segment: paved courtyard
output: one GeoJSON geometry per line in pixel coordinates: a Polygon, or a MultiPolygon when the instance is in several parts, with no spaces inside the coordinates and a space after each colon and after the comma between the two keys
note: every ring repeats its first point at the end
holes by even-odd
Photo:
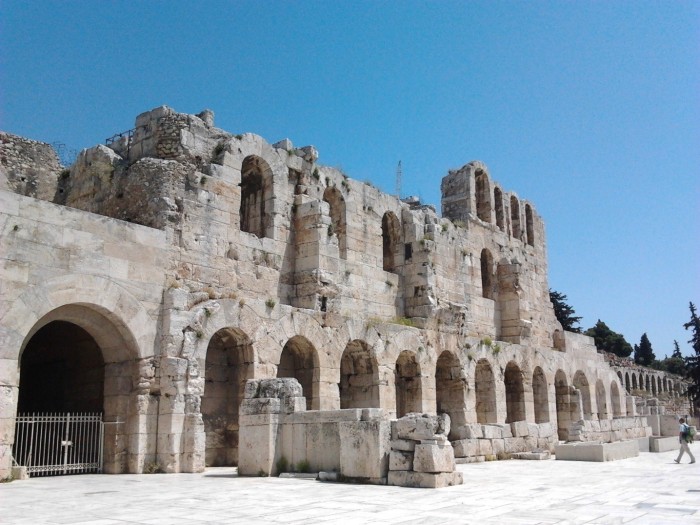
{"type": "Polygon", "coordinates": [[[202,474],[144,475],[89,475],[32,479],[0,485],[0,524],[76,524],[89,525],[158,524],[311,523],[472,524],[677,524],[700,523],[700,462],[694,465],[674,463],[675,451],[658,454],[645,453],[636,458],[607,463],[548,461],[503,461],[459,466],[465,475],[465,485],[437,490],[325,483],[310,480],[267,478],[239,478],[233,468],[211,468],[202,474]]]}

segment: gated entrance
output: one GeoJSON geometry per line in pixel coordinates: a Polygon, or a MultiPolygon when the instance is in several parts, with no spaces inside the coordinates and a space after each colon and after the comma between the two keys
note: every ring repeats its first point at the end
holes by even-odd
{"type": "Polygon", "coordinates": [[[101,413],[33,413],[20,415],[16,418],[15,437],[13,456],[16,463],[27,468],[27,473],[31,476],[41,476],[86,473],[102,473],[103,455],[103,422],[101,413]]]}

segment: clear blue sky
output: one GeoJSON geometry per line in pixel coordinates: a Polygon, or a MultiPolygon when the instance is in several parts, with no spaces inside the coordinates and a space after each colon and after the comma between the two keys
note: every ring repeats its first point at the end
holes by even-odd
{"type": "Polygon", "coordinates": [[[566,295],[587,329],[600,318],[634,344],[646,331],[659,358],[671,352],[674,338],[687,355],[690,334],[681,327],[689,318],[688,301],[700,302],[700,1],[649,2],[380,2],[289,2],[32,2],[4,0],[0,4],[0,129],[39,140],[65,143],[69,149],[82,149],[133,126],[135,115],[164,103],[181,112],[216,111],[216,125],[233,133],[252,131],[273,142],[288,136],[297,146],[313,144],[320,150],[320,162],[341,167],[353,178],[371,181],[392,193],[397,162],[403,160],[403,195],[414,194],[439,207],[440,178],[448,171],[477,158],[485,162],[495,180],[534,204],[547,225],[550,286],[566,295]]]}

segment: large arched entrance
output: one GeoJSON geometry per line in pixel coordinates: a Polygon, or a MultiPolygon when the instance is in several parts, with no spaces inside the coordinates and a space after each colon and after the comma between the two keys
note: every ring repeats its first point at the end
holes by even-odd
{"type": "Polygon", "coordinates": [[[155,433],[155,421],[138,417],[156,408],[155,396],[151,396],[148,383],[139,382],[138,371],[148,376],[145,369],[153,364],[138,363],[136,344],[127,328],[112,314],[95,305],[73,304],[60,307],[47,314],[36,323],[24,340],[19,358],[20,368],[16,426],[13,448],[13,455],[18,464],[28,467],[29,475],[48,475],[106,471],[110,473],[140,472],[147,455],[146,440],[155,433]]]}
{"type": "Polygon", "coordinates": [[[206,439],[205,450],[205,466],[221,466],[238,465],[238,433],[239,429],[238,416],[246,380],[253,377],[254,354],[250,340],[242,331],[232,328],[226,328],[216,332],[210,341],[207,348],[204,377],[205,381],[204,391],[201,401],[201,410],[206,439]]]}

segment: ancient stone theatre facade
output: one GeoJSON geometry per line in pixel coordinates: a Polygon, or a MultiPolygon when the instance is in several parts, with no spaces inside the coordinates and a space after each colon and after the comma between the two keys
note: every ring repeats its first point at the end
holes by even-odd
{"type": "MultiPolygon", "coordinates": [[[[590,338],[561,330],[549,299],[544,225],[533,204],[498,184],[482,162],[470,162],[442,178],[442,215],[431,206],[396,198],[320,163],[314,146],[296,147],[287,139],[272,145],[255,134],[234,135],[215,127],[211,111],[191,116],[163,106],[137,116],[134,129],[81,153],[71,168],[63,168],[49,145],[0,133],[0,475],[9,470],[18,412],[102,412],[104,420],[104,471],[113,473],[138,472],[155,463],[168,472],[198,472],[208,465],[236,465],[239,454],[239,413],[246,379],[296,377],[302,388],[307,410],[382,409],[391,418],[411,412],[448,413],[451,421],[450,437],[464,457],[489,455],[475,439],[489,439],[492,454],[501,446],[547,448],[560,439],[582,438],[580,421],[601,422],[590,431],[616,431],[606,421],[626,420],[617,431],[633,434],[639,426],[621,378],[596,351],[590,338]],[[490,428],[488,437],[475,428],[490,428]]],[[[675,386],[664,377],[657,390],[673,395],[675,386]]]]}

